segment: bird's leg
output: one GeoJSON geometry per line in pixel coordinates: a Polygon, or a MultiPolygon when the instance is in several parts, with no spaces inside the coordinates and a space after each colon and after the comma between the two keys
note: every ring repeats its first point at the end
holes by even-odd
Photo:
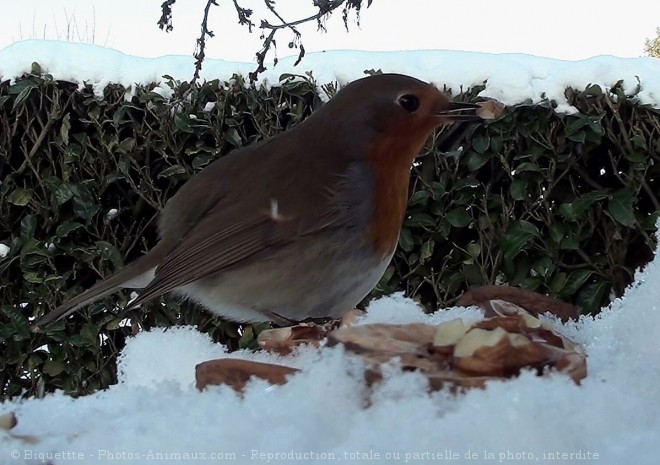
{"type": "Polygon", "coordinates": [[[340,326],[342,327],[353,326],[359,317],[366,315],[366,311],[355,308],[352,308],[343,314],[340,320],[340,326]]]}
{"type": "Polygon", "coordinates": [[[263,313],[267,316],[272,323],[280,327],[285,327],[292,326],[298,324],[298,321],[287,318],[281,315],[270,310],[265,310],[263,313]]]}

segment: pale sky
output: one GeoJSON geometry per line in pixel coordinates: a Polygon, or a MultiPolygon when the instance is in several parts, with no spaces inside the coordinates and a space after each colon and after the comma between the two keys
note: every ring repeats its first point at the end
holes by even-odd
{"type": "MultiPolygon", "coordinates": [[[[346,33],[338,13],[328,23],[328,34],[317,33],[314,25],[301,28],[304,46],[309,52],[336,49],[384,50],[446,49],[496,53],[522,53],[561,59],[576,60],[598,55],[613,55],[623,57],[638,57],[643,55],[644,40],[654,36],[656,27],[660,26],[660,1],[650,0],[478,0],[374,0],[371,8],[363,9],[360,28],[351,20],[350,33],[346,33]]],[[[162,0],[0,0],[0,49],[20,39],[43,38],[90,42],[114,48],[128,54],[149,57],[168,55],[189,55],[193,52],[206,0],[178,0],[174,6],[174,32],[164,33],[156,26],[162,0]]],[[[220,6],[211,8],[210,26],[217,36],[209,42],[207,57],[238,61],[252,61],[260,46],[259,31],[251,34],[236,24],[236,14],[231,0],[218,0],[220,6]]],[[[276,4],[285,19],[294,20],[312,14],[311,0],[277,0],[276,4]]],[[[287,46],[292,34],[284,31],[278,34],[278,58],[294,54],[287,46]]],[[[264,14],[263,0],[239,0],[240,5],[255,9],[254,23],[264,14]]]]}

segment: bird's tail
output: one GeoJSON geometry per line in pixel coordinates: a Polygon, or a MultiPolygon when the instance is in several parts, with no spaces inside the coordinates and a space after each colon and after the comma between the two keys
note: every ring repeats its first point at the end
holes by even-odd
{"type": "Polygon", "coordinates": [[[156,267],[160,264],[163,255],[157,246],[148,253],[130,264],[112,276],[98,283],[89,289],[46,314],[35,323],[32,328],[32,332],[38,332],[45,326],[51,323],[59,320],[75,312],[86,305],[109,295],[120,289],[127,288],[137,289],[145,287],[153,278],[156,267]]]}

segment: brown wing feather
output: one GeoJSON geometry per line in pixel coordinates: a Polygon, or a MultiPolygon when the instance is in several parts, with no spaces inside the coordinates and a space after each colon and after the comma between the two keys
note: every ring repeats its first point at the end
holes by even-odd
{"type": "Polygon", "coordinates": [[[200,223],[183,238],[165,258],[157,270],[154,278],[131,306],[136,306],[176,288],[223,271],[237,264],[245,264],[286,244],[296,240],[298,236],[310,234],[328,228],[336,222],[337,216],[334,210],[329,209],[306,216],[284,215],[280,218],[273,218],[264,210],[257,214],[233,223],[224,228],[217,227],[227,220],[225,209],[219,209],[210,212],[200,223]]]}

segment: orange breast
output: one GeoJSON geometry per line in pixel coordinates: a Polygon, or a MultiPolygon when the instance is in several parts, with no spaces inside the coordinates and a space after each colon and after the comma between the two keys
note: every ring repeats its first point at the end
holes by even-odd
{"type": "Polygon", "coordinates": [[[373,213],[368,230],[368,237],[378,255],[388,256],[395,250],[407,206],[410,171],[411,164],[423,145],[424,141],[414,144],[406,143],[394,137],[381,138],[379,143],[374,145],[367,155],[366,160],[373,168],[375,185],[373,213]]]}

